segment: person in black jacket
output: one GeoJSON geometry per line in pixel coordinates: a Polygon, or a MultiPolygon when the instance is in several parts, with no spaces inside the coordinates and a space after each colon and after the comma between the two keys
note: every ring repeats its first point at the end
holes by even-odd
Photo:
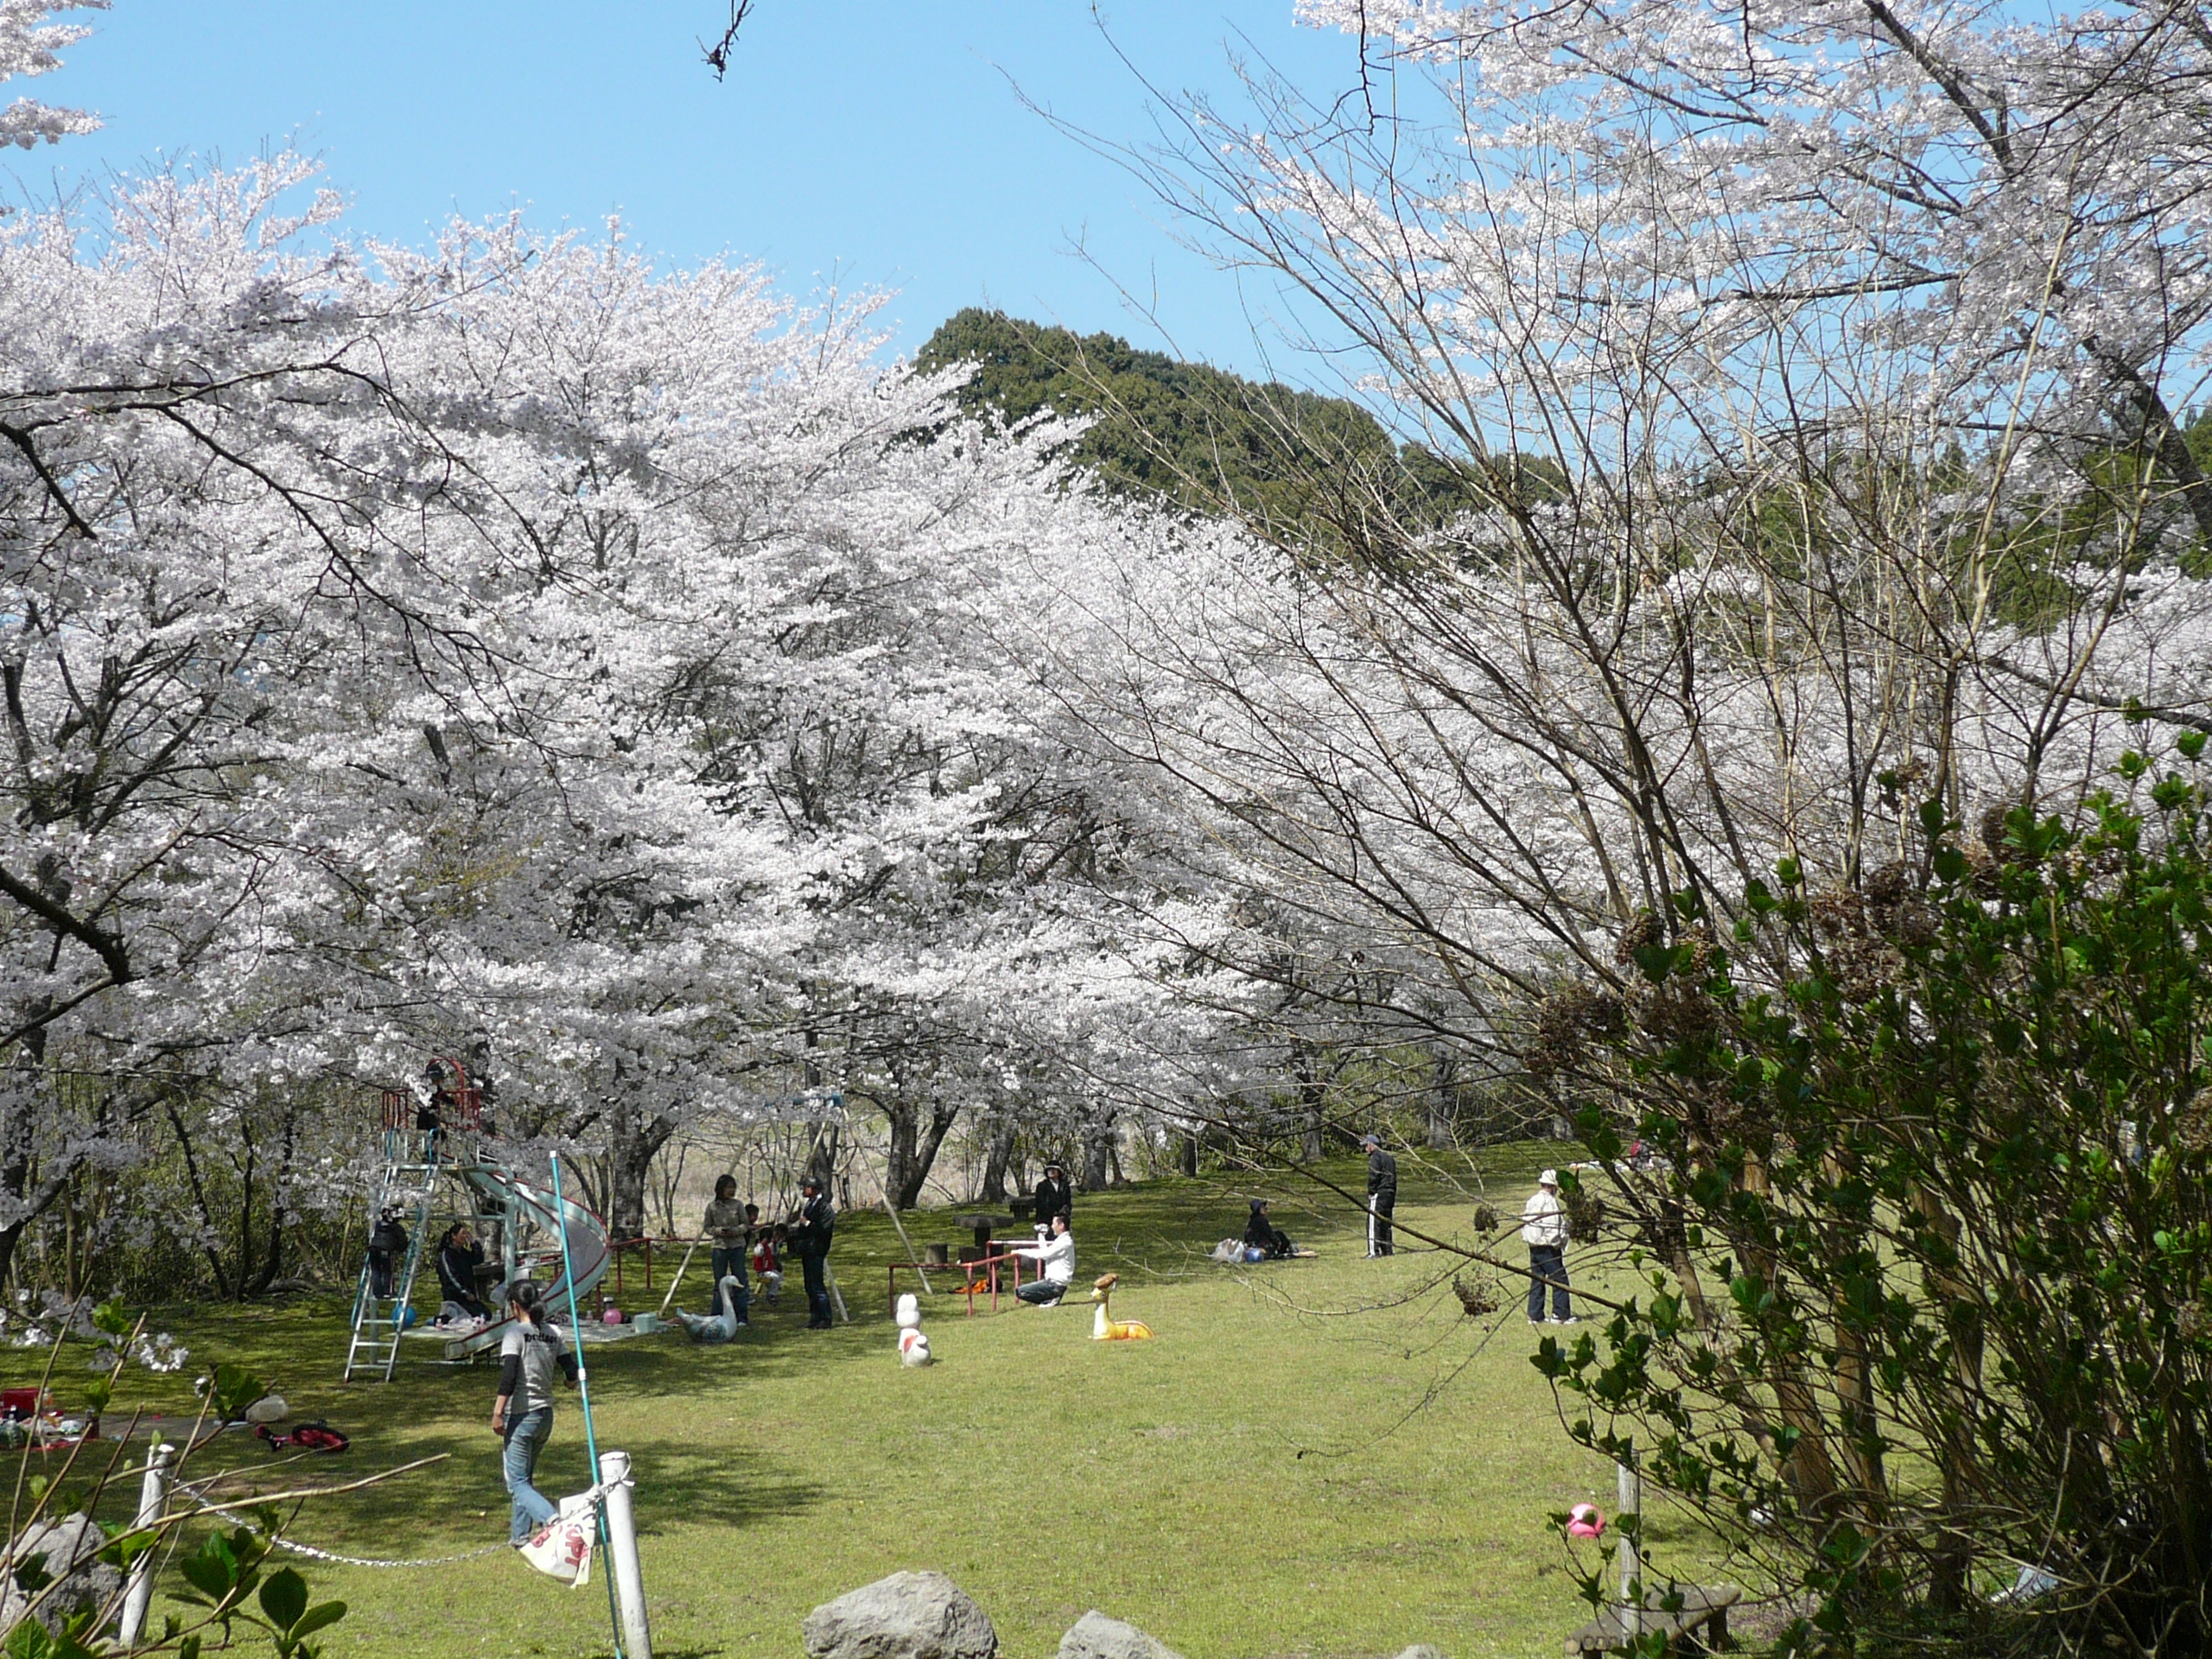
{"type": "Polygon", "coordinates": [[[825,1266],[834,1232],[835,1212],[818,1179],[810,1176],[801,1182],[802,1205],[790,1229],[791,1243],[800,1255],[810,1315],[808,1329],[829,1329],[832,1327],[831,1306],[825,1281],[825,1266]]]}
{"type": "Polygon", "coordinates": [[[1368,1258],[1389,1256],[1394,1253],[1391,1224],[1397,1189],[1397,1168],[1394,1156],[1383,1149],[1379,1136],[1372,1132],[1363,1136],[1363,1144],[1367,1149],[1368,1258]]]}
{"type": "Polygon", "coordinates": [[[1295,1254],[1295,1247],[1287,1235],[1274,1224],[1268,1213],[1268,1201],[1262,1198],[1250,1200],[1250,1211],[1243,1241],[1248,1248],[1263,1251],[1268,1259],[1288,1259],[1295,1254]]]}
{"type": "Polygon", "coordinates": [[[407,1253],[410,1238],[396,1210],[387,1207],[381,1211],[371,1232],[366,1249],[371,1294],[378,1299],[389,1299],[394,1293],[396,1267],[407,1253]]]}
{"type": "Polygon", "coordinates": [[[1072,1187],[1061,1164],[1047,1163],[1033,1192],[1035,1205],[1034,1221],[1038,1225],[1048,1227],[1054,1216],[1068,1217],[1071,1230],[1072,1187]]]}
{"type": "Polygon", "coordinates": [[[488,1311],[478,1294],[476,1269],[483,1265],[486,1256],[482,1244],[475,1240],[470,1225],[466,1221],[454,1223],[441,1239],[436,1255],[436,1268],[443,1300],[458,1305],[466,1314],[480,1319],[488,1318],[488,1311]]]}

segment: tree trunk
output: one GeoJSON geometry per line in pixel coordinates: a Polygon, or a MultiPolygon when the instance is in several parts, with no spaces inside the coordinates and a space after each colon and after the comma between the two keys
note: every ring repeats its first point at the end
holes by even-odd
{"type": "Polygon", "coordinates": [[[1316,1057],[1311,1047],[1301,1041],[1294,1045],[1295,1072],[1299,1079],[1299,1093],[1302,1106],[1298,1122],[1300,1160],[1308,1163],[1319,1162],[1324,1154],[1323,1128],[1326,1085],[1316,1071],[1316,1057]]]}
{"type": "Polygon", "coordinates": [[[1179,1136],[1179,1172],[1186,1178],[1196,1178],[1198,1173],[1199,1150],[1199,1139],[1196,1131],[1185,1131],[1179,1136]]]}
{"type": "Polygon", "coordinates": [[[664,1114],[641,1112],[632,1105],[618,1104],[609,1116],[606,1159],[606,1217],[613,1240],[625,1240],[642,1236],[645,1233],[648,1177],[652,1162],[673,1134],[674,1122],[664,1114]]]}
{"type": "Polygon", "coordinates": [[[226,1300],[232,1300],[232,1287],[219,1253],[204,1241],[215,1234],[211,1209],[190,1135],[173,1099],[166,1106],[166,1113],[185,1163],[188,1184],[203,1232],[202,1252],[207,1260],[219,1294],[226,1300]]]}
{"type": "Polygon", "coordinates": [[[819,1126],[820,1131],[812,1146],[802,1174],[802,1179],[810,1178],[820,1182],[824,1192],[830,1191],[838,1155],[840,1128],[835,1122],[827,1122],[819,1126]]]}
{"type": "Polygon", "coordinates": [[[1007,1180],[1014,1145],[1016,1128],[1011,1116],[999,1116],[991,1132],[978,1198],[978,1202],[995,1205],[1004,1204],[1007,1196],[1007,1180]]]}
{"type": "Polygon", "coordinates": [[[1114,1121],[1109,1113],[1103,1120],[1088,1123],[1084,1128],[1080,1185],[1084,1192],[1102,1192],[1109,1185],[1109,1157],[1115,1136],[1114,1121]]]}
{"type": "Polygon", "coordinates": [[[1436,1051],[1433,1087],[1426,1104],[1426,1142],[1430,1150],[1448,1150],[1455,1145],[1456,1091],[1459,1057],[1457,1051],[1446,1046],[1436,1051]]]}
{"type": "Polygon", "coordinates": [[[270,1207],[264,1260],[247,1294],[257,1296],[265,1294],[278,1276],[283,1267],[285,1230],[289,1211],[286,1196],[294,1166],[299,1113],[296,1102],[289,1096],[283,1110],[279,1161],[270,1184],[270,1207]]]}
{"type": "Polygon", "coordinates": [[[959,1112],[957,1103],[938,1103],[931,1106],[926,1128],[922,1123],[920,1106],[908,1098],[899,1098],[885,1108],[890,1128],[885,1189],[898,1210],[914,1209],[946,1135],[959,1112]]]}

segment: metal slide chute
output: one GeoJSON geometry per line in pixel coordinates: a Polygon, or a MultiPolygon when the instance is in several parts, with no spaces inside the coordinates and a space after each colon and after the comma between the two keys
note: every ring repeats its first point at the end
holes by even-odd
{"type": "MultiPolygon", "coordinates": [[[[565,1308],[570,1294],[569,1274],[574,1273],[573,1296],[581,1303],[603,1278],[611,1262],[610,1236],[606,1224],[583,1204],[564,1196],[557,1201],[550,1186],[527,1180],[497,1163],[483,1162],[455,1170],[485,1203],[485,1208],[502,1213],[511,1231],[533,1224],[549,1243],[534,1253],[558,1264],[563,1258],[562,1240],[565,1236],[567,1270],[556,1267],[552,1277],[544,1283],[544,1306],[550,1309],[565,1308]]],[[[446,1343],[447,1357],[456,1358],[499,1345],[512,1323],[501,1308],[500,1316],[474,1332],[453,1338],[446,1343]]]]}

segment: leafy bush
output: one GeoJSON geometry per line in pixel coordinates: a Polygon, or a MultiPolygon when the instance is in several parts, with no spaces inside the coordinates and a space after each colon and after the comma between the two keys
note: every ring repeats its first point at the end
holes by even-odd
{"type": "Polygon", "coordinates": [[[1724,940],[1690,902],[1631,926],[1621,942],[1622,988],[1576,987],[1538,1019],[1530,1070],[1576,1109],[1580,1132],[1640,1228],[1640,1288],[1598,1330],[1543,1341],[1536,1364],[1583,1406],[1575,1433],[1704,1513],[1797,1597],[1789,1651],[1882,1652],[1910,1629],[1916,1649],[2202,1654],[2212,1640],[2212,1100],[2204,1052],[2212,988],[2212,831],[2193,732],[2168,770],[2131,751],[2119,787],[2063,816],[1992,811],[1973,836],[1930,802],[1909,856],[1840,891],[1813,893],[1787,860],[1724,940]],[[1635,1172],[1622,1163],[1630,1128],[1661,1158],[1635,1172]]]}

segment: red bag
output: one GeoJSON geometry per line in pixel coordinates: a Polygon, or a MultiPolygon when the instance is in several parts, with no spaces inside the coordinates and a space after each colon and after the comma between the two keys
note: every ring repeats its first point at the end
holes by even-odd
{"type": "Polygon", "coordinates": [[[256,1434],[268,1443],[272,1450],[290,1446],[304,1451],[325,1452],[343,1452],[350,1448],[350,1440],[343,1433],[331,1428],[324,1422],[318,1421],[296,1427],[289,1435],[275,1435],[266,1424],[256,1425],[256,1434]]]}

